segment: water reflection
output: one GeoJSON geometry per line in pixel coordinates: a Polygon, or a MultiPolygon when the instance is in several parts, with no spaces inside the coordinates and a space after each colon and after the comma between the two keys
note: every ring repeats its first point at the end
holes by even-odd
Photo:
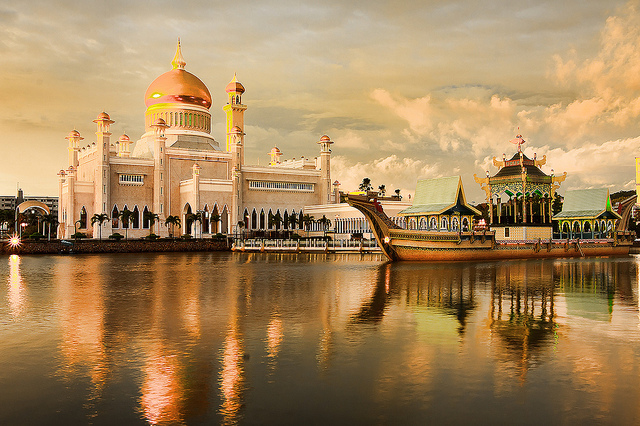
{"type": "Polygon", "coordinates": [[[18,317],[25,311],[26,298],[25,294],[26,290],[23,281],[20,270],[20,256],[14,254],[9,256],[9,260],[8,299],[11,315],[14,319],[18,317]]]}
{"type": "MultiPolygon", "coordinates": [[[[444,402],[482,394],[486,398],[509,398],[515,390],[560,377],[555,387],[588,385],[599,396],[628,376],[638,380],[636,351],[640,348],[638,305],[638,260],[585,260],[440,264],[418,263],[381,263],[373,258],[337,258],[329,255],[235,254],[165,254],[152,255],[53,257],[43,263],[54,272],[49,279],[30,272],[16,255],[7,261],[9,316],[24,316],[29,288],[29,311],[56,309],[46,320],[59,336],[50,351],[56,368],[43,389],[54,389],[69,398],[81,398],[84,420],[111,419],[115,403],[127,414],[119,423],[179,424],[264,422],[264,413],[294,413],[293,421],[304,420],[306,410],[333,414],[337,418],[384,423],[392,417],[374,415],[406,409],[420,415],[444,402]],[[613,353],[612,342],[625,343],[613,353]],[[68,395],[74,385],[80,395],[68,395]]],[[[447,412],[454,424],[466,421],[454,409],[447,412]]],[[[3,344],[0,356],[11,357],[14,347],[3,344]]],[[[21,374],[4,373],[9,384],[21,374]]],[[[481,411],[484,400],[468,406],[481,411]]]]}
{"type": "Polygon", "coordinates": [[[554,268],[552,263],[525,263],[510,265],[499,265],[495,271],[495,278],[491,287],[491,330],[498,338],[500,352],[497,356],[506,358],[507,362],[514,368],[521,383],[526,380],[528,370],[534,365],[542,349],[554,343],[556,325],[554,321],[554,288],[553,284],[554,268]]]}

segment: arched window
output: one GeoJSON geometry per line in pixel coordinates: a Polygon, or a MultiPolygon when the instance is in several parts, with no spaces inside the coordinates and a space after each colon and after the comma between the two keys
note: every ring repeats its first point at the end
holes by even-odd
{"type": "Polygon", "coordinates": [[[427,221],[425,217],[421,217],[420,220],[419,224],[419,228],[420,230],[424,230],[427,229],[427,221]]]}
{"type": "Polygon", "coordinates": [[[209,209],[207,204],[205,204],[205,206],[202,217],[202,232],[205,233],[210,233],[210,214],[209,209]]]}
{"type": "Polygon", "coordinates": [[[283,229],[287,230],[288,228],[288,220],[289,216],[287,211],[286,209],[283,218],[283,229]]]}
{"type": "Polygon", "coordinates": [[[568,237],[569,230],[569,226],[568,223],[565,222],[563,225],[562,229],[562,233],[566,235],[568,237]]]}
{"type": "Polygon", "coordinates": [[[244,224],[244,228],[248,230],[250,229],[250,217],[249,213],[247,209],[244,210],[243,218],[244,224]]]}
{"type": "Polygon", "coordinates": [[[446,217],[442,217],[441,220],[440,226],[441,230],[448,230],[448,221],[446,217]]]}
{"type": "MultiPolygon", "coordinates": [[[[128,217],[123,217],[122,220],[122,227],[126,229],[130,228],[130,221],[131,217],[127,218],[128,217]]],[[[125,204],[125,205],[123,208],[123,212],[126,211],[131,211],[127,208],[129,207],[125,204]]]]}
{"type": "Polygon", "coordinates": [[[462,220],[462,231],[464,232],[468,232],[470,228],[469,225],[469,219],[466,217],[465,216],[462,220]]]}
{"type": "Polygon", "coordinates": [[[257,213],[255,209],[253,209],[251,217],[251,227],[252,229],[256,229],[258,228],[258,224],[257,213]]]}
{"type": "Polygon", "coordinates": [[[112,218],[112,228],[115,229],[119,228],[119,211],[117,207],[117,205],[114,205],[111,216],[112,218]]]}
{"type": "Polygon", "coordinates": [[[260,224],[259,226],[260,230],[264,230],[265,228],[265,215],[264,210],[261,210],[260,217],[260,224]]]}
{"type": "Polygon", "coordinates": [[[132,224],[131,227],[133,229],[139,229],[140,221],[140,215],[139,210],[137,205],[136,204],[132,213],[133,213],[131,219],[132,224]]]}
{"type": "Polygon", "coordinates": [[[225,233],[229,232],[229,213],[226,205],[225,205],[220,215],[220,221],[221,231],[219,232],[225,233]]]}
{"type": "Polygon", "coordinates": [[[576,222],[573,223],[573,232],[575,233],[579,233],[581,232],[580,223],[576,221],[576,222]]]}
{"type": "Polygon", "coordinates": [[[417,222],[416,217],[411,217],[409,220],[409,229],[411,230],[415,230],[417,227],[417,222]]]}
{"type": "Polygon", "coordinates": [[[434,216],[433,215],[430,219],[430,223],[429,228],[433,230],[437,230],[438,228],[437,218],[434,216]]]}
{"type": "Polygon", "coordinates": [[[459,227],[459,220],[457,217],[453,217],[451,220],[451,230],[454,231],[458,231],[459,227]]]}
{"type": "Polygon", "coordinates": [[[147,206],[145,206],[143,210],[142,221],[142,228],[145,229],[149,229],[150,227],[150,222],[147,215],[148,215],[149,211],[147,206]]]}
{"type": "Polygon", "coordinates": [[[183,211],[184,218],[183,223],[185,224],[184,227],[184,232],[187,234],[191,235],[191,230],[193,222],[193,219],[191,219],[192,210],[190,204],[187,203],[184,208],[183,211]]]}
{"type": "Polygon", "coordinates": [[[79,228],[84,229],[88,228],[87,227],[87,213],[85,207],[83,206],[80,213],[80,219],[79,228]]]}

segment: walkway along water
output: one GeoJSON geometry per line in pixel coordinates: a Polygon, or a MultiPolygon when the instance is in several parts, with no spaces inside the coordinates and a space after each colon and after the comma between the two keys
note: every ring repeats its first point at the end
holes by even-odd
{"type": "Polygon", "coordinates": [[[228,240],[204,239],[192,239],[188,240],[178,239],[141,240],[123,240],[119,241],[86,239],[82,240],[22,241],[16,246],[11,246],[7,241],[0,242],[0,253],[7,254],[51,254],[100,253],[145,252],[182,252],[205,251],[228,251],[231,245],[228,240]]]}

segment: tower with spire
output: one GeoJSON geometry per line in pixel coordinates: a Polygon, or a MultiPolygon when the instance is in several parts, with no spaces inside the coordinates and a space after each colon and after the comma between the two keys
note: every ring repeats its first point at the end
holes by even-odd
{"type": "Polygon", "coordinates": [[[231,151],[234,134],[234,128],[238,127],[242,133],[241,137],[240,144],[244,146],[244,112],[248,107],[242,103],[242,96],[245,91],[244,86],[239,82],[235,73],[234,74],[233,78],[226,87],[226,92],[228,95],[228,102],[223,108],[226,114],[226,150],[231,151]]]}

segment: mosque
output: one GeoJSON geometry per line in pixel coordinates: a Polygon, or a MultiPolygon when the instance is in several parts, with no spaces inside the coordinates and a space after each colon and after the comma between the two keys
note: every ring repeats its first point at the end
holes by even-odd
{"type": "Polygon", "coordinates": [[[331,140],[326,134],[317,142],[321,154],[313,159],[282,160],[282,154],[276,146],[270,152],[271,160],[268,166],[245,165],[244,113],[247,108],[242,99],[245,89],[235,75],[226,87],[227,101],[223,108],[226,114],[226,135],[222,146],[211,134],[211,117],[212,97],[207,87],[199,78],[185,70],[185,64],[179,41],[171,69],[154,80],[145,93],[145,132],[135,144],[126,134],[112,141],[111,126],[115,123],[107,113],[101,112],[94,121],[97,127],[95,143],[83,144],[84,138],[74,129],[68,136],[68,168],[59,172],[59,238],[68,238],[76,232],[82,232],[93,238],[128,232],[129,237],[143,237],[152,232],[161,236],[188,234],[202,235],[237,232],[242,228],[250,230],[272,228],[274,219],[279,229],[298,228],[301,223],[303,206],[332,204],[339,201],[337,182],[332,185],[330,176],[331,140]],[[170,216],[181,218],[181,228],[165,226],[165,221],[170,216]],[[90,223],[94,214],[106,214],[108,218],[104,223],[90,223]],[[132,213],[123,216],[122,210],[132,213]]]}

